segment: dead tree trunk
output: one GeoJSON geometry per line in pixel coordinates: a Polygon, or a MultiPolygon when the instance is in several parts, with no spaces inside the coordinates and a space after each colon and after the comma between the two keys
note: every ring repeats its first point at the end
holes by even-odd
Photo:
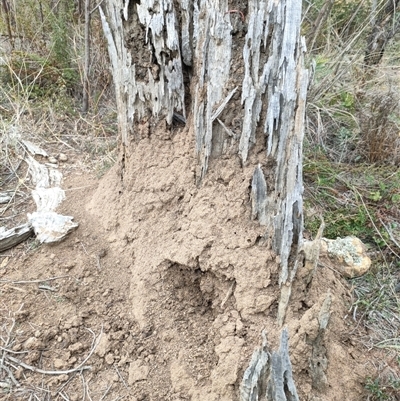
{"type": "Polygon", "coordinates": [[[91,21],[90,10],[90,0],[85,0],[85,45],[84,60],[83,83],[83,99],[82,112],[87,113],[89,108],[90,88],[89,78],[90,62],[90,25],[91,21]]]}
{"type": "MultiPolygon", "coordinates": [[[[251,186],[252,214],[265,228],[264,243],[275,251],[280,268],[279,282],[281,289],[278,317],[279,325],[283,324],[297,267],[302,239],[303,222],[302,203],[302,157],[303,123],[308,76],[303,64],[304,42],[300,35],[301,10],[302,2],[298,0],[253,0],[231,4],[227,1],[205,0],[195,1],[151,0],[131,1],[107,0],[100,9],[104,31],[108,41],[117,101],[119,127],[123,146],[122,165],[129,144],[138,140],[138,123],[165,120],[169,126],[176,120],[186,125],[187,132],[194,132],[196,151],[198,157],[197,184],[201,186],[214,159],[226,155],[226,149],[233,144],[243,166],[255,165],[251,186]]],[[[271,390],[268,386],[270,394],[282,394],[273,399],[286,400],[284,388],[271,390]]],[[[284,345],[282,359],[272,358],[272,370],[288,356],[284,345]]],[[[285,371],[285,378],[291,380],[291,369],[285,371]]],[[[286,380],[272,385],[287,386],[286,380]]],[[[294,390],[289,399],[298,399],[294,390]]]]}
{"type": "Polygon", "coordinates": [[[367,41],[367,47],[364,60],[364,63],[367,68],[375,66],[379,64],[383,56],[386,47],[388,43],[400,29],[400,17],[397,16],[399,8],[400,1],[396,0],[397,1],[388,0],[390,1],[381,2],[372,13],[376,12],[376,15],[372,15],[371,21],[373,25],[367,41]]]}

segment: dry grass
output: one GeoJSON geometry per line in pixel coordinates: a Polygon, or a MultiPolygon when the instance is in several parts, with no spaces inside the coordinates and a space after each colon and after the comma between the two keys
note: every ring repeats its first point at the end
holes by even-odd
{"type": "Polygon", "coordinates": [[[400,83],[398,45],[395,41],[386,47],[384,56],[379,65],[366,68],[364,61],[370,27],[364,21],[379,17],[387,2],[377,1],[376,14],[370,13],[369,2],[351,0],[332,2],[327,0],[319,2],[306,1],[304,24],[310,54],[309,65],[314,67],[314,75],[308,95],[308,104],[306,120],[305,161],[304,169],[306,186],[306,229],[314,235],[319,225],[318,213],[322,213],[326,224],[325,234],[330,238],[356,235],[369,245],[374,265],[368,274],[352,281],[354,300],[351,310],[355,326],[354,339],[360,341],[371,353],[371,361],[376,369],[376,376],[365,380],[369,400],[400,400],[400,278],[399,274],[400,236],[400,178],[398,168],[400,164],[400,100],[397,89],[400,83]]]}
{"type": "MultiPolygon", "coordinates": [[[[5,56],[7,70],[14,77],[13,84],[0,86],[0,128],[2,133],[0,139],[0,183],[2,198],[0,206],[0,225],[8,229],[26,222],[26,212],[31,212],[33,207],[30,192],[33,188],[28,178],[27,166],[23,159],[27,154],[21,140],[27,140],[46,150],[54,162],[61,153],[68,155],[69,161],[67,165],[69,169],[78,168],[93,172],[99,176],[103,175],[116,161],[117,151],[117,123],[115,107],[112,100],[108,101],[106,97],[99,97],[95,108],[90,112],[84,115],[79,112],[79,104],[63,86],[56,94],[36,97],[35,92],[43,70],[39,69],[29,82],[24,81],[18,76],[19,71],[14,71],[5,56]]],[[[42,158],[41,162],[49,162],[51,159],[42,158]]]]}
{"type": "Polygon", "coordinates": [[[385,262],[378,268],[362,277],[353,280],[355,301],[352,306],[351,312],[355,322],[359,341],[369,350],[374,350],[375,357],[379,354],[379,358],[371,358],[371,362],[378,373],[374,379],[366,378],[366,388],[369,392],[369,400],[396,400],[400,390],[400,291],[399,278],[397,272],[399,264],[385,262]],[[362,327],[362,330],[357,330],[362,327]]]}

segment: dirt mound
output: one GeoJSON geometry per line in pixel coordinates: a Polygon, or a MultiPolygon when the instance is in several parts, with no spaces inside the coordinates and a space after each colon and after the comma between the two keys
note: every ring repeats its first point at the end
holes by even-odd
{"type": "MultiPolygon", "coordinates": [[[[242,167],[236,157],[213,160],[202,186],[195,185],[196,163],[191,133],[160,129],[150,138],[142,138],[129,149],[123,164],[116,166],[99,182],[89,175],[73,171],[66,178],[67,201],[63,204],[61,212],[75,216],[81,227],[61,244],[30,250],[24,245],[13,251],[1,269],[2,311],[1,331],[3,352],[11,363],[16,382],[5,387],[5,399],[29,399],[33,393],[41,398],[79,400],[86,393],[94,400],[113,400],[117,398],[131,400],[238,400],[240,382],[255,348],[261,345],[261,331],[265,330],[271,347],[276,349],[281,331],[276,322],[279,295],[277,258],[262,242],[263,229],[252,219],[249,192],[252,168],[242,167]],[[34,373],[29,367],[40,368],[34,373]]],[[[286,320],[290,338],[290,353],[299,396],[303,400],[361,400],[366,361],[362,351],[355,346],[349,334],[353,329],[353,323],[346,315],[350,302],[348,288],[334,272],[326,268],[319,268],[313,280],[307,285],[307,272],[300,269],[293,288],[291,305],[286,320]]]]}
{"type": "MultiPolygon", "coordinates": [[[[249,193],[252,168],[241,167],[236,157],[212,161],[208,174],[200,187],[196,185],[192,137],[184,132],[168,134],[169,130],[160,130],[161,134],[139,140],[127,153],[123,170],[111,172],[100,185],[88,208],[103,224],[111,252],[127,255],[131,273],[130,297],[134,319],[148,334],[147,345],[153,350],[151,362],[140,356],[130,369],[129,380],[135,393],[146,394],[152,399],[231,400],[238,398],[238,386],[254,350],[261,342],[261,331],[265,329],[271,346],[276,346],[280,331],[275,321],[279,294],[277,258],[260,241],[263,232],[258,223],[252,220],[249,193]],[[138,365],[145,374],[145,379],[134,371],[138,365]]],[[[299,279],[294,287],[292,305],[286,321],[290,336],[291,356],[301,399],[337,399],[359,400],[362,389],[360,380],[364,375],[365,361],[361,352],[348,345],[349,322],[345,315],[351,300],[346,286],[330,269],[320,269],[312,282],[306,285],[306,272],[299,271],[299,279]],[[321,329],[321,312],[327,303],[327,297],[330,303],[327,312],[330,317],[327,329],[321,329]]]]}

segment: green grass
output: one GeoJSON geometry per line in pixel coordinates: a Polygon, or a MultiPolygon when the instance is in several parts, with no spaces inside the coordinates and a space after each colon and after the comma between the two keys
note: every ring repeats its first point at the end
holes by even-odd
{"type": "Polygon", "coordinates": [[[305,229],[315,236],[319,226],[319,214],[323,215],[326,225],[324,236],[331,239],[352,235],[359,237],[362,241],[380,249],[393,251],[397,254],[396,233],[397,228],[396,216],[400,216],[400,173],[395,166],[378,167],[369,165],[355,165],[331,162],[321,154],[306,154],[304,165],[304,178],[306,191],[305,200],[305,229]]]}
{"type": "Polygon", "coordinates": [[[397,395],[400,391],[400,379],[396,379],[392,378],[387,379],[375,378],[367,377],[365,387],[368,393],[368,401],[384,401],[382,400],[390,401],[394,401],[398,400],[397,395]]]}

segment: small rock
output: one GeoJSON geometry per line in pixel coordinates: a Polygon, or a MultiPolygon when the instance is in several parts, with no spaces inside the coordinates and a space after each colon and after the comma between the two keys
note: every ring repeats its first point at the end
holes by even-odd
{"type": "Polygon", "coordinates": [[[108,242],[111,243],[116,242],[117,240],[117,236],[115,234],[111,234],[107,239],[108,242]]]}
{"type": "Polygon", "coordinates": [[[112,365],[114,362],[114,357],[112,353],[110,353],[106,355],[105,360],[108,365],[112,365]]]}
{"type": "Polygon", "coordinates": [[[22,349],[22,345],[21,343],[17,343],[16,345],[12,347],[13,352],[14,351],[18,351],[17,352],[21,350],[22,349]]]}
{"type": "Polygon", "coordinates": [[[27,318],[30,314],[30,312],[26,310],[22,310],[20,311],[16,311],[14,315],[16,319],[18,319],[22,320],[27,318]]]}
{"type": "Polygon", "coordinates": [[[37,350],[29,352],[29,353],[26,358],[25,362],[28,362],[26,363],[31,364],[37,361],[41,357],[42,353],[43,352],[35,351],[37,350]]]}
{"type": "Polygon", "coordinates": [[[60,383],[68,381],[69,377],[67,374],[63,374],[63,375],[58,376],[58,380],[60,383]]]}
{"type": "Polygon", "coordinates": [[[146,380],[148,376],[149,372],[149,366],[144,364],[142,360],[137,360],[135,361],[130,363],[129,372],[128,382],[131,386],[132,385],[136,382],[144,380],[146,380]]]}
{"type": "Polygon", "coordinates": [[[17,379],[21,379],[23,376],[22,377],[23,373],[23,368],[19,366],[14,373],[14,377],[17,379]]]}
{"type": "Polygon", "coordinates": [[[66,329],[69,329],[73,327],[79,327],[82,323],[82,318],[81,318],[78,316],[74,316],[68,320],[64,325],[65,330],[66,329]]]}
{"type": "Polygon", "coordinates": [[[25,349],[34,350],[38,349],[43,348],[43,344],[40,340],[35,337],[30,337],[25,341],[24,346],[25,349]]]}
{"type": "Polygon", "coordinates": [[[63,162],[67,161],[68,160],[68,156],[66,154],[62,153],[60,153],[58,157],[58,161],[59,160],[63,162]]]}
{"type": "Polygon", "coordinates": [[[52,164],[57,164],[58,162],[56,158],[52,156],[51,156],[48,158],[48,162],[52,164]]]}
{"type": "Polygon", "coordinates": [[[321,246],[320,253],[321,257],[328,257],[333,264],[335,269],[348,278],[360,277],[368,271],[371,265],[371,260],[366,253],[366,249],[361,240],[353,236],[342,238],[337,238],[336,240],[332,240],[324,238],[321,241],[321,246]]]}
{"type": "Polygon", "coordinates": [[[98,252],[98,257],[100,258],[104,258],[107,254],[107,249],[104,248],[102,249],[98,252]]]}
{"type": "Polygon", "coordinates": [[[100,357],[104,357],[108,351],[109,349],[109,342],[108,335],[104,333],[103,333],[96,348],[94,352],[100,357]]]}
{"type": "Polygon", "coordinates": [[[63,359],[57,358],[55,358],[53,364],[54,364],[54,368],[57,369],[63,369],[61,368],[65,367],[65,361],[63,359]]]}
{"type": "Polygon", "coordinates": [[[244,327],[243,323],[240,318],[237,318],[236,323],[236,333],[239,337],[240,336],[244,333],[244,327]]]}
{"type": "Polygon", "coordinates": [[[83,344],[80,342],[76,342],[78,343],[75,343],[69,346],[68,349],[72,352],[80,351],[80,350],[84,348],[83,344]]]}
{"type": "Polygon", "coordinates": [[[220,332],[222,338],[224,338],[228,336],[232,336],[235,334],[236,322],[232,321],[230,321],[225,324],[225,325],[221,327],[220,332]]]}

